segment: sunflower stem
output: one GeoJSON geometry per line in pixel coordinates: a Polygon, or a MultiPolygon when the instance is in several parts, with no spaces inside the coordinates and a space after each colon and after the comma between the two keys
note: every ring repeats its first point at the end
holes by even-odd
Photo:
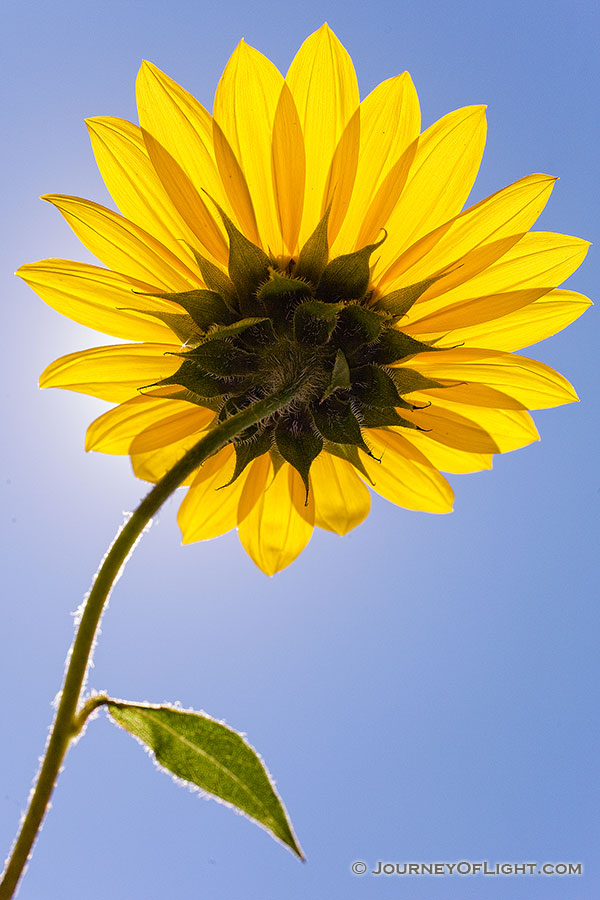
{"type": "Polygon", "coordinates": [[[39,831],[63,761],[70,744],[80,733],[89,715],[109,699],[103,695],[93,696],[78,710],[98,626],[112,587],[145,528],[166,500],[194,470],[242,431],[272,414],[289,403],[302,387],[295,384],[256,402],[216,426],[177,462],[151,490],[118,533],[96,574],[79,622],[71,649],[59,703],[35,786],[31,793],[29,805],[6,865],[0,886],[0,900],[9,900],[13,897],[39,831]]]}

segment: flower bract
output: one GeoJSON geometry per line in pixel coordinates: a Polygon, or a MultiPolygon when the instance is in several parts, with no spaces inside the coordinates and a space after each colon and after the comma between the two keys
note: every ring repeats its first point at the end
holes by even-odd
{"type": "Polygon", "coordinates": [[[120,213],[73,196],[46,195],[103,266],[53,259],[22,266],[18,273],[55,309],[81,323],[127,342],[68,354],[47,366],[40,384],[85,392],[117,404],[89,425],[86,448],[130,456],[136,476],[154,483],[214,424],[288,384],[299,385],[293,402],[245,432],[192,473],[178,516],[185,543],[211,538],[237,527],[242,544],[258,566],[269,575],[291,563],[307,544],[315,526],[344,535],[368,516],[371,489],[401,507],[435,513],[450,512],[454,495],[443,473],[465,473],[490,468],[493,455],[521,447],[539,438],[529,411],[578,399],[569,383],[550,367],[514,352],[563,329],[591,304],[584,296],[558,287],[582,262],[589,244],[575,237],[530,230],[546,204],[556,179],[544,174],[529,175],[464,209],[485,147],[485,107],[471,106],[454,111],[422,131],[417,93],[407,72],[383,82],[360,102],[352,59],[326,24],[303,43],[285,78],[269,60],[242,41],[235,50],[218,85],[212,114],[154,65],[143,63],[136,83],[140,126],[115,117],[92,118],[87,122],[98,166],[120,213]]]}

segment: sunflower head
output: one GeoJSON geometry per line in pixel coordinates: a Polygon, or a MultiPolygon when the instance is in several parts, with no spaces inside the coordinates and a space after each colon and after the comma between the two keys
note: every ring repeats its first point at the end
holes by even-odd
{"type": "Polygon", "coordinates": [[[485,146],[485,107],[470,106],[451,112],[422,131],[418,98],[408,72],[386,80],[361,100],[351,58],[327,24],[306,39],[284,77],[267,58],[241,41],[219,80],[212,115],[195,98],[149,62],[142,65],[136,87],[140,126],[110,116],[88,120],[96,160],[120,213],[76,197],[47,195],[104,268],[55,258],[24,266],[18,272],[49,304],[75,320],[129,342],[73,353],[48,365],[40,384],[90,393],[116,404],[88,427],[86,448],[130,455],[135,475],[156,483],[214,424],[273,394],[293,388],[293,399],[236,438],[189,477],[178,519],[186,542],[211,538],[237,527],[243,546],[261,569],[271,574],[289,564],[306,545],[315,526],[344,535],[368,515],[371,489],[401,507],[435,513],[450,512],[454,493],[442,472],[465,473],[491,468],[493,455],[521,447],[539,438],[529,411],[577,399],[567,380],[544,364],[513,353],[564,328],[591,304],[585,296],[558,287],[584,259],[588,242],[564,235],[530,230],[550,197],[555,178],[540,173],[527,176],[466,207],[485,146]]]}
{"type": "Polygon", "coordinates": [[[401,410],[421,408],[403,397],[413,391],[442,385],[407,368],[395,369],[391,366],[432,347],[402,332],[397,324],[435,278],[377,298],[370,284],[370,258],[386,237],[351,253],[329,259],[328,210],[296,258],[274,259],[246,238],[220,209],[230,242],[228,277],[196,251],[195,257],[207,290],[160,293],[155,296],[179,305],[181,312],[147,312],[165,321],[182,342],[180,368],[151,387],[168,388],[161,394],[213,409],[219,422],[259,400],[285,388],[297,388],[293,401],[233,440],[237,460],[229,484],[233,483],[253,460],[268,452],[276,465],[285,459],[300,475],[308,495],[310,466],[323,450],[348,460],[364,473],[357,450],[372,456],[361,429],[392,426],[424,430],[401,415],[401,410]]]}

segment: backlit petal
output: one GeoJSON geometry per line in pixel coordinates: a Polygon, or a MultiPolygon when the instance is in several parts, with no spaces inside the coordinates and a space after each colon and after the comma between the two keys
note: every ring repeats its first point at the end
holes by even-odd
{"type": "Polygon", "coordinates": [[[324,24],[321,28],[306,39],[292,62],[286,77],[286,81],[291,91],[299,114],[304,136],[306,156],[306,174],[305,207],[300,236],[300,245],[306,241],[320,220],[326,182],[333,156],[347,124],[359,104],[358,84],[351,58],[328,25],[324,24]]]}
{"type": "MultiPolygon", "coordinates": [[[[378,85],[360,104],[360,144],[358,165],[351,202],[344,222],[334,247],[334,252],[345,253],[355,249],[368,211],[378,190],[382,185],[394,165],[413,141],[418,137],[420,126],[420,113],[418,97],[409,74],[405,72],[378,85]]],[[[377,228],[375,233],[361,234],[362,246],[377,238],[377,228]]]]}
{"type": "MultiPolygon", "coordinates": [[[[214,418],[214,412],[179,400],[154,398],[143,395],[139,395],[106,412],[91,423],[86,434],[86,450],[93,450],[113,454],[126,454],[135,449],[132,445],[142,433],[145,434],[147,446],[143,450],[155,449],[178,440],[203,428],[214,418]],[[148,444],[148,438],[152,432],[155,438],[153,445],[148,444]],[[156,442],[160,433],[162,438],[156,442]]],[[[138,453],[142,450],[142,446],[137,446],[138,453]]]]}
{"type": "Polygon", "coordinates": [[[140,128],[123,119],[112,117],[97,117],[86,120],[97,165],[108,189],[122,215],[142,228],[158,240],[189,267],[194,268],[193,258],[186,244],[194,242],[194,235],[177,211],[165,190],[149,158],[140,128]]]}
{"type": "Polygon", "coordinates": [[[182,532],[182,539],[184,544],[196,541],[210,539],[232,530],[238,524],[238,511],[239,499],[250,471],[250,466],[241,474],[233,484],[226,487],[233,473],[235,455],[232,446],[228,445],[204,463],[196,475],[179,509],[177,520],[182,532]]]}
{"type": "Polygon", "coordinates": [[[370,429],[365,432],[367,440],[374,454],[382,460],[378,462],[361,451],[361,460],[373,482],[372,489],[390,501],[405,508],[435,513],[444,513],[452,511],[453,493],[447,481],[420,451],[399,434],[388,431],[370,429]]]}
{"type": "Polygon", "coordinates": [[[380,228],[385,227],[390,236],[380,251],[380,258],[376,268],[376,281],[398,255],[409,246],[459,213],[468,197],[478,171],[485,143],[486,127],[484,106],[472,106],[452,112],[434,124],[421,135],[406,183],[400,197],[387,221],[379,223],[380,228]]]}
{"type": "Polygon", "coordinates": [[[401,432],[404,439],[415,446],[433,465],[438,470],[450,473],[470,473],[492,468],[493,455],[468,451],[464,451],[444,445],[433,439],[425,433],[413,430],[405,429],[401,432]]]}
{"type": "MultiPolygon", "coordinates": [[[[529,409],[547,408],[578,400],[573,388],[563,376],[548,366],[535,360],[509,353],[464,347],[445,351],[441,353],[424,353],[413,359],[413,368],[434,379],[450,379],[459,382],[481,384],[494,388],[517,400],[529,409]]],[[[434,396],[448,399],[451,395],[443,390],[437,390],[434,396]]],[[[424,391],[419,395],[426,399],[432,392],[424,391]]]]}
{"type": "Polygon", "coordinates": [[[315,524],[319,527],[343,535],[361,523],[369,513],[370,505],[370,493],[357,475],[352,465],[327,453],[321,453],[314,461],[310,469],[311,487],[314,492],[315,512],[315,524]]]}
{"type": "Polygon", "coordinates": [[[268,487],[261,495],[255,505],[238,526],[240,540],[244,548],[258,567],[268,575],[272,575],[289,565],[304,549],[311,537],[314,523],[314,500],[309,496],[309,504],[305,506],[305,488],[299,475],[289,464],[284,463],[268,487]]]}
{"type": "Polygon", "coordinates": [[[592,305],[592,301],[582,294],[567,290],[555,289],[526,306],[492,321],[453,330],[453,338],[455,342],[463,344],[467,347],[488,348],[509,351],[519,350],[553,335],[565,328],[579,317],[592,305]]]}
{"type": "Polygon", "coordinates": [[[149,310],[165,311],[170,305],[165,302],[137,295],[134,291],[147,293],[156,292],[157,288],[108,270],[79,262],[57,259],[48,259],[21,266],[16,272],[48,305],[77,322],[112,336],[128,340],[177,342],[173,332],[160,321],[134,311],[131,307],[149,310]]]}
{"type": "Polygon", "coordinates": [[[271,149],[274,119],[283,84],[283,77],[271,61],[242,40],[230,58],[217,87],[213,111],[213,115],[226,137],[244,173],[252,201],[262,244],[278,256],[284,252],[272,188],[271,161],[271,149]]]}
{"type": "Polygon", "coordinates": [[[285,245],[291,256],[296,253],[304,203],[305,177],[306,166],[303,135],[297,110],[289,87],[284,82],[274,117],[271,160],[272,166],[273,191],[280,231],[285,245]]]}
{"type": "Polygon", "coordinates": [[[216,260],[225,264],[228,257],[228,246],[223,227],[207,204],[203,190],[230,214],[231,210],[216,164],[213,148],[212,117],[196,99],[151,63],[144,61],[139,72],[136,88],[139,119],[149,157],[166,191],[180,214],[196,237],[196,241],[216,260]]]}
{"type": "Polygon", "coordinates": [[[180,260],[148,233],[111,210],[90,201],[75,197],[56,195],[45,195],[41,197],[57,207],[82,243],[103,263],[116,271],[148,283],[157,285],[164,291],[185,291],[202,285],[200,279],[180,260]]]}
{"type": "Polygon", "coordinates": [[[92,348],[62,356],[47,367],[40,376],[40,387],[58,387],[88,394],[113,402],[121,402],[136,396],[139,389],[171,375],[179,368],[182,360],[166,353],[172,353],[173,345],[144,343],[140,344],[124,344],[92,348]]]}
{"type": "MultiPolygon", "coordinates": [[[[456,268],[455,276],[460,284],[475,274],[463,258],[481,245],[495,243],[503,253],[502,247],[510,248],[511,244],[496,244],[502,240],[512,236],[514,244],[535,223],[550,196],[556,180],[553,176],[536,174],[525,177],[477,203],[417,242],[396,259],[382,277],[379,286],[380,290],[390,290],[414,283],[448,267],[456,268]]],[[[446,278],[434,284],[425,295],[427,299],[448,290],[452,285],[446,278]]]]}

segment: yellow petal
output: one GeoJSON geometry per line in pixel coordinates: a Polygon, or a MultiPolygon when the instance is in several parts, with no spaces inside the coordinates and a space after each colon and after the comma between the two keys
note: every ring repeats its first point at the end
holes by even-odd
{"type": "Polygon", "coordinates": [[[426,409],[412,411],[402,410],[405,417],[425,430],[430,438],[453,448],[485,454],[515,450],[540,438],[532,419],[526,411],[509,409],[496,409],[480,406],[453,403],[447,399],[436,398],[434,404],[426,409]]]}
{"type": "Polygon", "coordinates": [[[375,455],[382,458],[379,463],[361,452],[361,459],[368,474],[374,482],[373,489],[383,497],[400,506],[410,509],[436,513],[446,513],[452,510],[453,494],[451,487],[439,472],[419,450],[399,434],[388,431],[370,429],[365,432],[367,441],[375,455]]]}
{"type": "Polygon", "coordinates": [[[290,255],[296,254],[304,201],[305,179],[305,156],[303,135],[297,110],[289,88],[284,81],[274,118],[272,145],[272,167],[273,191],[279,226],[284,243],[290,255]]]}
{"type": "Polygon", "coordinates": [[[244,548],[258,567],[268,575],[272,575],[289,565],[304,549],[311,537],[314,523],[314,500],[309,496],[309,505],[305,507],[305,488],[299,475],[289,464],[284,463],[249,513],[243,518],[238,527],[240,540],[244,548]]]}
{"type": "MultiPolygon", "coordinates": [[[[577,396],[572,386],[561,374],[539,361],[509,353],[463,347],[437,353],[422,353],[413,359],[414,368],[434,379],[449,379],[464,383],[468,389],[470,383],[490,386],[516,400],[528,409],[548,408],[577,400],[577,396]]],[[[446,390],[437,390],[434,396],[447,399],[451,396],[446,390]]],[[[421,396],[426,399],[432,392],[424,391],[421,396]]]]}
{"type": "Polygon", "coordinates": [[[472,277],[478,270],[468,265],[473,250],[486,244],[493,244],[499,248],[498,256],[492,256],[487,265],[494,261],[532,227],[546,204],[557,178],[541,174],[534,174],[521,179],[479,202],[422,238],[396,259],[382,277],[379,290],[394,290],[405,285],[417,283],[434,273],[450,267],[454,269],[452,280],[445,278],[435,283],[422,298],[427,299],[442,293],[472,277]],[[511,236],[513,243],[498,243],[511,236]]]}
{"type": "Polygon", "coordinates": [[[319,222],[327,178],[334,153],[350,118],[354,113],[359,104],[358,84],[351,58],[326,23],[321,28],[305,40],[292,63],[286,77],[286,81],[291,91],[299,114],[304,136],[306,157],[306,177],[305,208],[300,235],[300,245],[305,242],[319,222]]]}
{"type": "Polygon", "coordinates": [[[98,347],[66,355],[54,361],[40,375],[40,387],[56,387],[85,393],[114,402],[121,402],[136,396],[139,389],[171,375],[180,367],[181,359],[165,353],[173,353],[173,344],[126,344],[98,347]]]}
{"type": "Polygon", "coordinates": [[[141,395],[133,398],[106,412],[91,423],[87,430],[85,447],[87,451],[93,450],[111,454],[127,454],[131,452],[154,449],[180,439],[188,434],[194,433],[207,425],[214,417],[214,412],[179,400],[155,398],[141,395]],[[137,446],[137,438],[143,434],[147,445],[149,435],[153,429],[159,429],[162,436],[168,438],[156,444],[157,434],[153,445],[137,446]]]}
{"type": "Polygon", "coordinates": [[[21,266],[16,272],[50,306],[66,316],[81,324],[116,337],[128,340],[174,342],[178,341],[169,328],[157,319],[152,319],[131,309],[141,307],[147,310],[165,311],[169,304],[147,297],[139,297],[134,291],[146,293],[157,292],[156,286],[152,286],[105,269],[78,262],[58,259],[48,259],[21,266]]]}
{"type": "Polygon", "coordinates": [[[486,127],[484,106],[472,106],[452,112],[435,123],[421,135],[406,184],[398,201],[387,221],[379,224],[388,231],[389,237],[380,252],[380,260],[376,268],[376,280],[406,248],[459,213],[469,194],[478,171],[485,143],[486,127]]]}
{"type": "MultiPolygon", "coordinates": [[[[418,97],[409,74],[405,72],[378,85],[360,104],[360,145],[358,165],[351,202],[332,254],[346,253],[355,248],[369,209],[377,192],[396,163],[420,133],[420,113],[418,97]]],[[[361,235],[362,246],[369,243],[377,236],[377,232],[361,235]]]]}
{"type": "Polygon", "coordinates": [[[213,119],[213,137],[215,156],[222,181],[233,212],[239,224],[241,231],[254,243],[260,247],[261,243],[253,204],[244,173],[225,135],[217,121],[213,119]]]}
{"type": "Polygon", "coordinates": [[[329,208],[328,237],[330,245],[334,243],[345,217],[351,199],[358,162],[360,139],[360,109],[357,109],[350,119],[345,128],[334,154],[325,184],[325,189],[321,209],[322,217],[329,208]]]}
{"type": "Polygon", "coordinates": [[[272,178],[270,160],[274,117],[283,86],[283,77],[271,61],[242,40],[238,45],[226,66],[216,90],[213,114],[229,143],[245,176],[253,204],[262,245],[269,248],[278,256],[284,252],[272,187],[272,178]]]}
{"type": "MultiPolygon", "coordinates": [[[[194,433],[174,442],[154,450],[143,453],[132,453],[130,457],[134,474],[140,479],[154,483],[158,482],[185,454],[189,450],[196,445],[201,438],[203,434],[194,433]]],[[[179,486],[190,485],[198,473],[196,468],[179,486]]]]}
{"type": "Polygon", "coordinates": [[[565,328],[579,317],[592,305],[592,301],[580,293],[556,288],[527,306],[495,320],[453,330],[453,339],[469,347],[486,348],[510,351],[522,349],[553,335],[565,328]]]}
{"type": "Polygon", "coordinates": [[[182,532],[182,540],[184,544],[213,538],[232,530],[238,524],[238,507],[241,494],[250,470],[249,466],[232,485],[225,487],[233,474],[235,455],[232,445],[228,445],[204,463],[198,472],[179,509],[177,520],[182,532]]]}
{"type": "MultiPolygon", "coordinates": [[[[450,286],[439,296],[419,301],[410,311],[407,323],[402,324],[403,329],[416,334],[432,333],[418,324],[419,320],[438,312],[458,302],[471,301],[475,298],[533,289],[546,292],[557,286],[581,265],[589,247],[589,242],[571,236],[541,232],[530,232],[524,236],[491,265],[467,281],[450,286]]],[[[451,280],[460,281],[458,270],[443,280],[448,284],[451,280]]],[[[473,252],[477,254],[486,251],[484,247],[473,252]]],[[[455,343],[454,336],[444,343],[455,343]]]]}
{"type": "Polygon", "coordinates": [[[149,157],[166,191],[180,214],[196,237],[196,243],[217,261],[226,264],[228,257],[228,244],[222,227],[207,206],[203,192],[204,190],[231,215],[232,213],[216,164],[213,148],[212,117],[198,101],[154,65],[145,60],[140,69],[136,85],[139,119],[149,157]]]}
{"type": "Polygon", "coordinates": [[[111,210],[90,201],[75,197],[45,194],[42,198],[57,207],[77,236],[90,251],[108,267],[126,275],[157,286],[164,291],[183,291],[203,285],[199,278],[165,247],[149,234],[111,210]]]}
{"type": "Polygon", "coordinates": [[[492,468],[493,455],[489,454],[465,451],[444,445],[433,439],[427,433],[406,429],[402,429],[401,434],[404,439],[415,446],[430,462],[435,468],[443,472],[463,474],[475,472],[492,468]]]}
{"type": "Polygon", "coordinates": [[[158,240],[189,267],[193,265],[193,258],[187,248],[187,243],[194,243],[194,235],[177,211],[165,190],[149,158],[140,128],[123,119],[112,117],[97,117],[86,120],[97,164],[107,188],[123,216],[138,225],[158,240]]]}
{"type": "Polygon", "coordinates": [[[319,527],[343,535],[358,525],[367,517],[370,507],[370,495],[368,490],[359,478],[351,464],[327,453],[321,453],[314,461],[310,469],[311,487],[314,492],[315,512],[315,524],[319,527]]]}

